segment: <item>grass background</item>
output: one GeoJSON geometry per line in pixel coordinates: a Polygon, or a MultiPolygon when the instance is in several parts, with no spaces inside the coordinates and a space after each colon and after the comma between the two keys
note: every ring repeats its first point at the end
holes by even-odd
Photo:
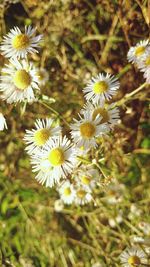
{"type": "MultiPolygon", "coordinates": [[[[24,25],[33,25],[37,27],[37,32],[44,34],[44,41],[40,53],[31,57],[37,66],[45,67],[49,74],[49,81],[42,90],[42,94],[48,96],[48,100],[44,100],[42,95],[40,103],[35,103],[31,105],[9,105],[1,101],[1,109],[7,118],[8,130],[0,133],[0,260],[0,266],[53,267],[89,267],[97,262],[103,266],[121,266],[118,257],[125,247],[130,245],[130,236],[137,235],[145,238],[150,237],[150,232],[145,235],[138,225],[141,221],[150,222],[150,204],[149,172],[150,132],[148,104],[148,86],[136,94],[131,93],[144,82],[142,74],[132,65],[128,63],[126,57],[129,47],[144,39],[148,38],[149,34],[150,12],[150,3],[145,1],[87,0],[43,0],[8,1],[0,0],[0,26],[1,38],[8,30],[16,25],[23,29],[24,25]],[[104,139],[95,155],[98,158],[105,157],[101,167],[109,178],[115,177],[119,184],[124,184],[124,189],[121,193],[123,201],[112,206],[106,200],[113,194],[107,186],[95,192],[95,205],[91,204],[81,207],[70,206],[65,208],[60,212],[56,212],[54,208],[55,201],[59,198],[57,192],[53,189],[47,189],[39,185],[32,174],[29,159],[24,150],[25,145],[22,141],[26,128],[32,128],[35,119],[50,116],[59,121],[64,128],[64,133],[68,135],[69,129],[61,119],[62,115],[69,124],[84,104],[82,89],[91,77],[103,71],[118,75],[121,83],[120,91],[114,99],[120,106],[121,123],[109,137],[104,139]],[[117,224],[115,228],[110,227],[109,218],[114,218],[121,212],[123,220],[121,225],[117,224]],[[133,214],[132,220],[129,216],[133,202],[141,209],[141,215],[133,214]],[[46,108],[45,104],[50,106],[50,110],[46,108]],[[127,93],[129,98],[124,98],[127,93]]],[[[0,67],[4,65],[4,58],[0,55],[0,67]]]]}

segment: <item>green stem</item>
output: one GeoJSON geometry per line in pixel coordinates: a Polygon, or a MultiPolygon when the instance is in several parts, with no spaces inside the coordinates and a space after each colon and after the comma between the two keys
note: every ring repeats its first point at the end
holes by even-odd
{"type": "Polygon", "coordinates": [[[126,102],[134,95],[141,91],[147,84],[148,83],[145,83],[143,84],[136,89],[130,93],[126,94],[123,98],[124,99],[122,99],[116,103],[116,106],[120,106],[126,102]]]}
{"type": "Polygon", "coordinates": [[[45,103],[43,101],[39,100],[39,103],[46,107],[46,108],[50,110],[62,120],[70,129],[70,126],[68,122],[55,110],[51,107],[45,103]]]}

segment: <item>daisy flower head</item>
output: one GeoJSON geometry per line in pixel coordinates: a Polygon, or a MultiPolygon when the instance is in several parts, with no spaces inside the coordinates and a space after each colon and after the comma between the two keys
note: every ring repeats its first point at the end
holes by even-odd
{"type": "Polygon", "coordinates": [[[109,183],[107,190],[107,195],[106,202],[112,205],[116,205],[117,203],[121,203],[123,200],[125,193],[125,188],[124,184],[114,183],[110,184],[109,183]]]}
{"type": "Polygon", "coordinates": [[[45,86],[45,85],[47,82],[49,78],[49,76],[47,70],[43,68],[39,68],[37,71],[38,81],[39,79],[39,85],[41,86],[45,86]]]}
{"type": "Polygon", "coordinates": [[[44,184],[45,182],[46,187],[52,187],[55,183],[59,183],[60,179],[62,178],[66,178],[68,174],[70,174],[72,171],[74,167],[74,159],[75,155],[74,152],[73,147],[70,140],[65,136],[64,137],[60,136],[58,137],[49,139],[47,143],[44,148],[44,149],[39,150],[38,153],[31,155],[31,163],[33,166],[33,172],[38,172],[38,173],[35,178],[36,178],[39,183],[44,184]]]}
{"type": "Polygon", "coordinates": [[[127,57],[128,61],[134,63],[138,63],[139,60],[140,62],[147,51],[150,47],[148,46],[150,45],[149,40],[143,40],[145,41],[140,41],[140,42],[136,44],[136,46],[131,47],[128,52],[127,57]]]}
{"type": "Polygon", "coordinates": [[[86,112],[84,112],[82,117],[79,113],[79,116],[80,120],[78,120],[74,119],[74,124],[71,125],[71,135],[73,139],[76,146],[81,147],[83,146],[85,150],[86,149],[90,149],[91,147],[95,147],[97,146],[96,141],[96,137],[99,137],[106,133],[108,129],[107,125],[105,123],[101,124],[100,123],[102,118],[98,115],[93,121],[92,115],[90,111],[86,112]]]}
{"type": "Polygon", "coordinates": [[[74,187],[73,184],[69,183],[71,182],[67,180],[68,181],[62,182],[64,183],[60,186],[59,191],[61,199],[65,204],[72,204],[75,198],[76,192],[74,187]]]}
{"type": "Polygon", "coordinates": [[[3,55],[8,58],[23,58],[27,57],[28,52],[29,53],[33,54],[38,52],[36,48],[39,46],[39,42],[41,41],[42,37],[42,35],[35,36],[35,34],[36,28],[32,28],[31,26],[25,26],[25,29],[23,34],[20,29],[17,27],[15,27],[12,29],[10,31],[4,38],[1,45],[1,50],[3,55]]]}
{"type": "Polygon", "coordinates": [[[85,97],[87,101],[91,101],[94,103],[101,102],[99,103],[103,103],[106,101],[104,100],[109,100],[115,95],[117,90],[119,89],[119,84],[120,86],[118,79],[116,78],[112,75],[107,73],[108,74],[99,73],[96,77],[91,79],[91,80],[83,90],[85,97]]]}
{"type": "Polygon", "coordinates": [[[95,119],[97,115],[100,115],[102,117],[101,124],[106,123],[107,123],[108,129],[109,130],[114,128],[114,127],[118,122],[120,117],[119,114],[119,110],[116,106],[115,108],[113,103],[109,105],[98,103],[94,104],[90,102],[88,102],[84,105],[84,109],[80,111],[82,113],[89,110],[92,114],[92,118],[95,119]]]}
{"type": "Polygon", "coordinates": [[[135,247],[131,247],[133,248],[128,248],[124,251],[122,252],[120,256],[120,260],[123,266],[126,267],[130,267],[141,266],[141,264],[146,264],[147,262],[146,253],[145,255],[144,251],[139,248],[135,247]]]}
{"type": "Polygon", "coordinates": [[[147,49],[147,50],[140,61],[138,61],[137,65],[141,72],[144,72],[144,78],[146,79],[146,83],[150,84],[150,45],[147,49]]]}
{"type": "Polygon", "coordinates": [[[54,122],[52,119],[48,118],[44,119],[37,119],[35,122],[35,129],[30,130],[26,130],[26,133],[24,137],[24,141],[26,142],[27,146],[25,150],[30,154],[37,152],[37,150],[43,148],[46,144],[49,139],[53,137],[55,137],[61,135],[61,127],[59,126],[53,127],[54,122]]]}
{"type": "Polygon", "coordinates": [[[7,125],[6,120],[2,113],[0,113],[0,131],[4,131],[2,130],[7,129],[7,125]]]}
{"type": "Polygon", "coordinates": [[[84,165],[82,166],[78,169],[76,175],[75,173],[75,177],[76,183],[89,191],[90,191],[95,188],[98,184],[99,182],[100,176],[96,168],[95,170],[92,166],[88,166],[84,165]]]}
{"type": "Polygon", "coordinates": [[[17,59],[13,60],[11,58],[10,63],[11,64],[5,65],[5,66],[2,70],[1,82],[0,86],[0,90],[3,94],[1,95],[2,99],[7,101],[7,103],[19,102],[24,101],[30,102],[35,101],[34,91],[32,90],[39,90],[38,81],[38,76],[36,76],[36,70],[33,65],[32,63],[28,63],[26,60],[18,61],[17,59]]]}
{"type": "Polygon", "coordinates": [[[92,197],[91,192],[84,188],[85,187],[79,186],[76,188],[76,192],[75,203],[78,205],[84,205],[92,201],[92,197]]]}

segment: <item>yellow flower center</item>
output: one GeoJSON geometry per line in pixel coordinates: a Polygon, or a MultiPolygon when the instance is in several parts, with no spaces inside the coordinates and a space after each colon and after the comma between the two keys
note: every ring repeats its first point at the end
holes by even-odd
{"type": "Polygon", "coordinates": [[[64,189],[64,194],[65,196],[69,196],[71,193],[71,189],[68,187],[64,189]]]}
{"type": "Polygon", "coordinates": [[[60,148],[55,148],[54,150],[53,148],[49,154],[48,159],[50,163],[54,166],[57,166],[63,164],[65,160],[65,156],[63,150],[60,148]]]}
{"type": "Polygon", "coordinates": [[[141,263],[140,258],[138,256],[134,255],[135,256],[130,256],[128,260],[129,265],[132,267],[139,266],[141,263]]]}
{"type": "Polygon", "coordinates": [[[135,54],[137,57],[142,55],[144,53],[146,48],[144,46],[140,46],[135,49],[135,54]]]}
{"type": "Polygon", "coordinates": [[[89,185],[91,180],[91,178],[86,176],[82,176],[81,179],[82,183],[86,185],[89,185]]]}
{"type": "Polygon", "coordinates": [[[110,118],[109,115],[108,111],[104,108],[96,108],[93,113],[92,118],[95,119],[97,115],[100,115],[102,118],[101,123],[103,123],[108,122],[110,118]]]}
{"type": "Polygon", "coordinates": [[[82,136],[82,137],[86,138],[90,138],[93,137],[94,133],[95,135],[95,127],[92,123],[88,122],[84,122],[86,123],[81,124],[80,128],[80,132],[82,136]]]}
{"type": "Polygon", "coordinates": [[[78,190],[77,193],[76,193],[79,198],[83,199],[85,197],[86,193],[85,191],[81,189],[82,190],[78,190]]]}
{"type": "Polygon", "coordinates": [[[38,130],[37,130],[34,135],[34,141],[37,146],[41,146],[45,144],[49,138],[51,134],[50,135],[50,130],[48,129],[44,129],[46,128],[38,130]]]}
{"type": "Polygon", "coordinates": [[[85,147],[84,149],[84,146],[81,146],[79,149],[82,151],[84,151],[85,147]]]}
{"type": "Polygon", "coordinates": [[[23,49],[27,48],[29,45],[30,41],[29,37],[25,34],[20,34],[16,36],[15,36],[12,41],[12,44],[13,48],[20,50],[23,49]]]}
{"type": "Polygon", "coordinates": [[[100,82],[96,82],[93,87],[93,90],[95,94],[101,94],[107,91],[108,89],[108,84],[104,81],[98,81],[100,82]]]}
{"type": "Polygon", "coordinates": [[[15,85],[18,89],[23,90],[25,89],[30,85],[31,81],[31,77],[29,73],[25,70],[21,69],[23,70],[17,70],[14,76],[13,81],[15,85]]]}
{"type": "Polygon", "coordinates": [[[150,55],[146,60],[145,62],[146,66],[150,66],[150,55]]]}

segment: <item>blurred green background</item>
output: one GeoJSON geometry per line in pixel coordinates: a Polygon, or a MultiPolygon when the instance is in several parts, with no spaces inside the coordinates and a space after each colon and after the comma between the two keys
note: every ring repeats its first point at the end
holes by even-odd
{"type": "MultiPolygon", "coordinates": [[[[72,266],[79,267],[90,267],[97,263],[102,264],[95,267],[120,266],[118,257],[124,248],[131,243],[130,238],[135,235],[145,238],[150,237],[150,230],[146,232],[138,227],[141,222],[150,223],[150,201],[149,175],[150,134],[148,96],[148,87],[124,101],[124,95],[130,93],[144,82],[143,75],[132,65],[127,62],[126,56],[130,46],[135,44],[141,40],[147,39],[149,35],[150,15],[150,5],[148,1],[128,0],[123,1],[109,0],[33,0],[15,1],[11,0],[7,1],[1,0],[0,5],[0,25],[1,39],[12,27],[17,26],[23,29],[25,24],[37,27],[37,32],[44,35],[44,41],[39,53],[31,57],[37,66],[46,68],[50,79],[42,89],[42,94],[50,97],[43,102],[51,106],[51,112],[42,103],[10,105],[1,101],[1,110],[5,115],[8,125],[8,131],[0,132],[0,262],[1,266],[29,267],[33,266],[40,267],[68,267],[72,266]],[[83,207],[65,206],[59,213],[56,208],[58,197],[56,190],[43,187],[37,183],[31,171],[29,159],[24,150],[25,146],[23,139],[26,129],[32,128],[36,118],[43,118],[50,116],[59,121],[64,128],[64,134],[68,134],[69,130],[59,116],[63,116],[69,124],[77,115],[84,102],[82,90],[90,78],[102,71],[109,72],[119,77],[121,84],[120,90],[114,101],[119,101],[120,108],[121,122],[112,134],[104,139],[96,155],[106,158],[102,166],[109,177],[115,177],[119,184],[124,185],[123,191],[119,191],[119,186],[116,193],[108,187],[95,191],[96,206],[89,204],[83,207]],[[123,200],[112,205],[106,200],[114,194],[120,194],[123,200]],[[122,220],[120,225],[117,221],[115,227],[110,226],[110,219],[121,213],[122,220]],[[131,212],[133,204],[137,205],[141,213],[131,212]],[[61,115],[55,115],[55,110],[61,115]]],[[[0,54],[0,67],[4,65],[5,60],[0,54]]]]}

